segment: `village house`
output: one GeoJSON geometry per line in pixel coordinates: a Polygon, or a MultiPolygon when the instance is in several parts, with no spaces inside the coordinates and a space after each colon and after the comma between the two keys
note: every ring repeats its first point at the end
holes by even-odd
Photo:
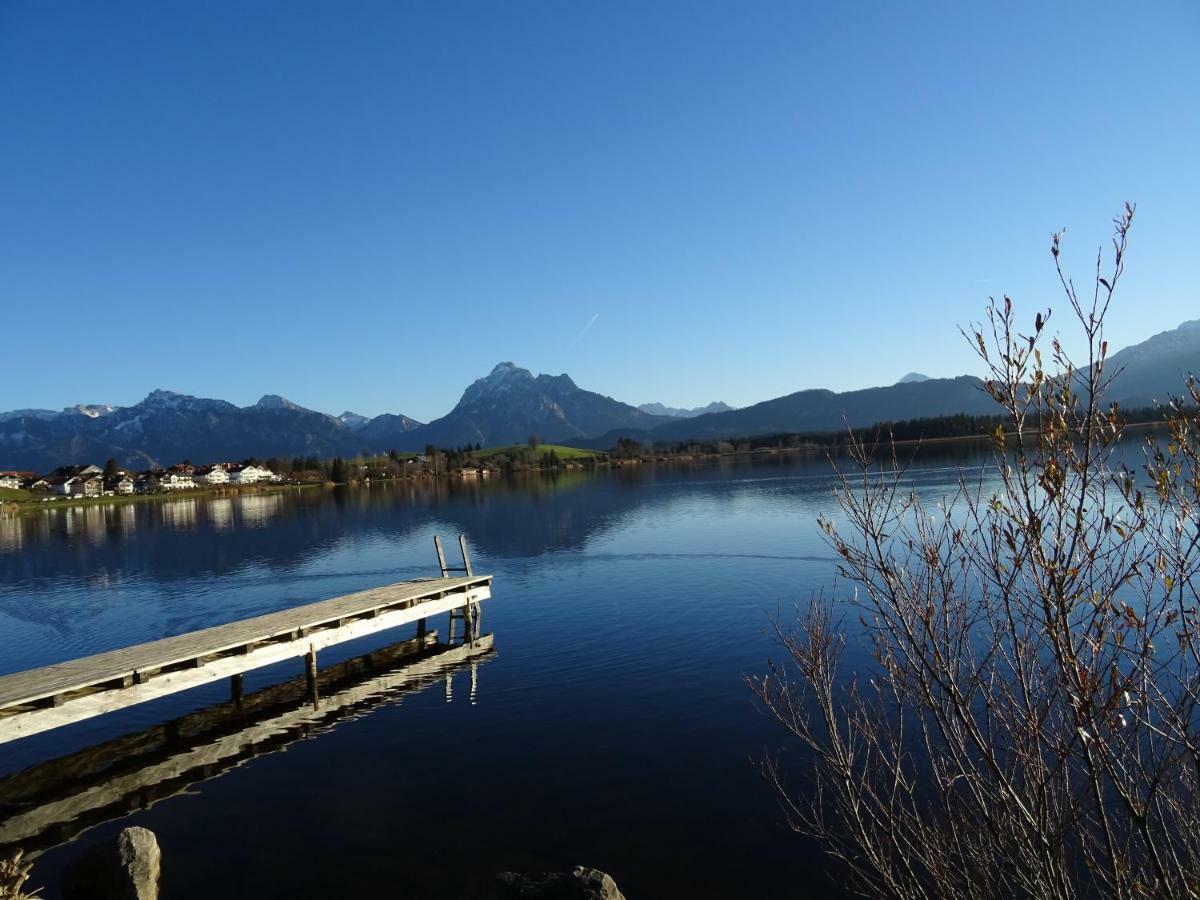
{"type": "Polygon", "coordinates": [[[104,482],[102,474],[88,474],[68,478],[65,484],[66,489],[63,493],[70,496],[97,497],[102,495],[104,491],[104,482]]]}
{"type": "Polygon", "coordinates": [[[19,489],[37,478],[29,473],[11,471],[7,472],[0,472],[0,488],[19,489]]]}
{"type": "Polygon", "coordinates": [[[127,473],[123,473],[112,485],[111,488],[117,495],[132,495],[135,490],[135,479],[127,473]]]}
{"type": "Polygon", "coordinates": [[[47,487],[55,494],[61,496],[70,496],[72,492],[72,486],[76,480],[77,476],[49,476],[44,480],[47,487]]]}
{"type": "Polygon", "coordinates": [[[257,483],[263,481],[275,480],[274,474],[265,467],[249,464],[232,467],[229,473],[229,482],[240,485],[257,483]]]}
{"type": "Polygon", "coordinates": [[[159,479],[159,489],[166,491],[193,489],[197,486],[191,473],[184,473],[177,471],[173,468],[163,472],[159,479]]]}
{"type": "Polygon", "coordinates": [[[219,464],[208,466],[197,469],[193,477],[197,483],[207,485],[220,485],[229,483],[230,479],[229,471],[225,465],[219,464]]]}

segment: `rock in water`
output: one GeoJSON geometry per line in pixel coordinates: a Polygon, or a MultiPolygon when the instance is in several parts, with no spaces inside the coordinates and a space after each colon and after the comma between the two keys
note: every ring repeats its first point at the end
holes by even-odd
{"type": "Polygon", "coordinates": [[[157,900],[159,882],[161,871],[161,854],[154,832],[141,827],[130,827],[123,830],[117,839],[117,850],[121,867],[130,882],[133,897],[137,900],[157,900]]]}
{"type": "Polygon", "coordinates": [[[626,900],[610,876],[599,870],[577,865],[571,872],[522,874],[507,872],[498,876],[489,900],[518,900],[522,898],[537,898],[541,900],[626,900]]]}
{"type": "Polygon", "coordinates": [[[158,900],[161,869],[161,854],[154,832],[137,826],[124,829],[113,844],[106,842],[90,849],[80,858],[69,865],[64,873],[63,894],[65,900],[158,900]]]}

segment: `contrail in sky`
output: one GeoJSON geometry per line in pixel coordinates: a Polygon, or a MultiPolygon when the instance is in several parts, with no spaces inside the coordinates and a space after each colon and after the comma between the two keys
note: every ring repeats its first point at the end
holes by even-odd
{"type": "Polygon", "coordinates": [[[599,317],[599,313],[597,311],[584,327],[574,341],[571,346],[575,346],[586,334],[599,317]]]}

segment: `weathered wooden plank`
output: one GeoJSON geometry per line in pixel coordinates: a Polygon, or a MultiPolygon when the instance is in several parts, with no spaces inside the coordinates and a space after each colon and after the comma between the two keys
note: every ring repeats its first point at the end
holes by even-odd
{"type": "Polygon", "coordinates": [[[460,590],[445,592],[443,596],[400,608],[387,608],[378,617],[353,619],[340,627],[323,628],[296,639],[290,639],[265,643],[247,652],[212,658],[197,667],[185,667],[160,673],[128,688],[66,695],[60,706],[37,708],[14,713],[0,719],[0,744],[9,741],[124,708],[280,661],[301,656],[340,643],[462,607],[464,603],[477,602],[490,597],[490,588],[485,585],[471,587],[464,584],[460,590]]]}
{"type": "Polygon", "coordinates": [[[424,606],[450,593],[461,595],[469,589],[490,584],[490,576],[436,578],[406,582],[352,594],[50,666],[0,677],[0,712],[47,699],[58,704],[70,700],[59,695],[109,682],[145,681],[148,673],[192,663],[201,657],[236,651],[254,652],[254,644],[291,641],[322,628],[336,628],[338,618],[353,624],[351,620],[393,607],[424,606]]]}

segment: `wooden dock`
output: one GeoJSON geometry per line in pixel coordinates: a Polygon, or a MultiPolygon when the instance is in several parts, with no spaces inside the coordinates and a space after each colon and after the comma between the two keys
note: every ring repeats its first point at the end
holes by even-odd
{"type": "Polygon", "coordinates": [[[305,675],[245,696],[242,701],[222,703],[0,778],[0,856],[20,847],[27,859],[75,838],[84,831],[190,790],[195,784],[215,778],[256,759],[400,701],[405,695],[443,681],[448,688],[454,673],[469,669],[474,691],[477,667],[494,656],[492,635],[456,645],[437,643],[435,631],[420,638],[404,641],[326,668],[318,673],[322,698],[316,706],[309,702],[305,675]]]}
{"type": "Polygon", "coordinates": [[[417,637],[424,635],[427,618],[449,612],[449,641],[454,641],[456,623],[462,621],[467,642],[479,639],[480,603],[490,597],[491,576],[473,574],[465,538],[459,537],[463,566],[448,568],[439,538],[434,539],[441,576],[398,583],[58,664],[0,677],[0,744],[229,677],[234,700],[241,694],[242,673],[290,658],[304,657],[313,701],[317,700],[317,652],[327,647],[413,622],[417,623],[417,637]]]}

